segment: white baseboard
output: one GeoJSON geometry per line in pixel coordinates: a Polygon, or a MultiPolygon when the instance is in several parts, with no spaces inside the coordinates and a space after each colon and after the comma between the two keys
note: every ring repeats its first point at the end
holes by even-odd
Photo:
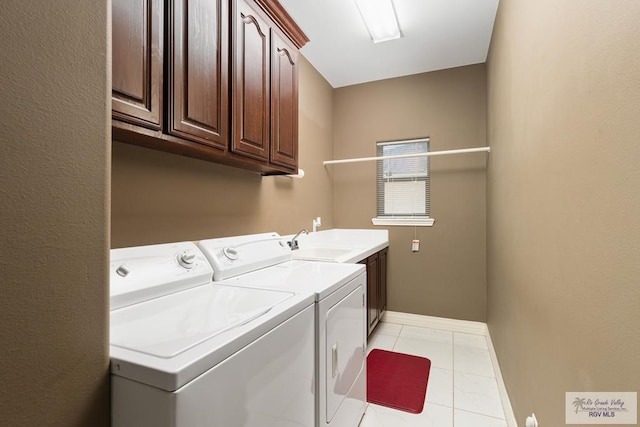
{"type": "Polygon", "coordinates": [[[487,331],[487,325],[481,322],[469,321],[421,315],[398,312],[386,311],[382,319],[383,322],[392,323],[396,323],[406,325],[424,327],[435,329],[441,329],[449,331],[481,335],[486,335],[487,331]]]}
{"type": "Polygon", "coordinates": [[[488,328],[487,329],[486,336],[489,352],[498,386],[498,390],[500,395],[506,420],[508,427],[518,427],[517,423],[503,379],[497,357],[488,328]]]}
{"type": "Polygon", "coordinates": [[[482,335],[486,337],[490,356],[506,420],[508,427],[518,427],[518,426],[503,379],[495,351],[488,328],[486,323],[421,315],[400,312],[386,311],[382,319],[383,322],[431,328],[463,333],[482,335]]]}

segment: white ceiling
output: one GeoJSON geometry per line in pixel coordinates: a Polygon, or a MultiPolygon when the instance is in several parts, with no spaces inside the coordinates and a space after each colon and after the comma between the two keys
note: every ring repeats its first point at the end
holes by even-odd
{"type": "Polygon", "coordinates": [[[399,23],[404,37],[396,40],[373,44],[353,0],[279,0],[311,41],[300,51],[334,88],[389,78],[485,62],[487,54],[498,4],[498,0],[393,0],[399,23]]]}

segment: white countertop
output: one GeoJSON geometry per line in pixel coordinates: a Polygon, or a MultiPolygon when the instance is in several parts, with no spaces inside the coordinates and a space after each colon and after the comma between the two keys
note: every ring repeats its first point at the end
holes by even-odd
{"type": "MultiPolygon", "coordinates": [[[[360,261],[388,246],[388,230],[354,229],[331,229],[311,232],[307,235],[303,234],[298,237],[299,249],[293,251],[293,258],[320,261],[347,263],[355,263],[360,261]]],[[[289,241],[294,235],[285,236],[289,241]]]]}

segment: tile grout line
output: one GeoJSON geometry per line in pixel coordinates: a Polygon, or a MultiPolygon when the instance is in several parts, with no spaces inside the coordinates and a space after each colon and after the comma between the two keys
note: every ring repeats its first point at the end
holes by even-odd
{"type": "Polygon", "coordinates": [[[460,411],[465,412],[476,415],[484,417],[490,418],[507,422],[504,418],[500,418],[495,416],[477,412],[465,409],[457,409],[460,411]]]}

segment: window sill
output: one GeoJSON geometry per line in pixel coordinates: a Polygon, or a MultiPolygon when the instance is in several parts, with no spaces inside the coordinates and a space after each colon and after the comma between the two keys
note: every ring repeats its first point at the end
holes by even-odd
{"type": "Polygon", "coordinates": [[[433,226],[435,219],[433,218],[382,218],[378,217],[376,218],[372,218],[373,225],[380,226],[433,226]]]}

